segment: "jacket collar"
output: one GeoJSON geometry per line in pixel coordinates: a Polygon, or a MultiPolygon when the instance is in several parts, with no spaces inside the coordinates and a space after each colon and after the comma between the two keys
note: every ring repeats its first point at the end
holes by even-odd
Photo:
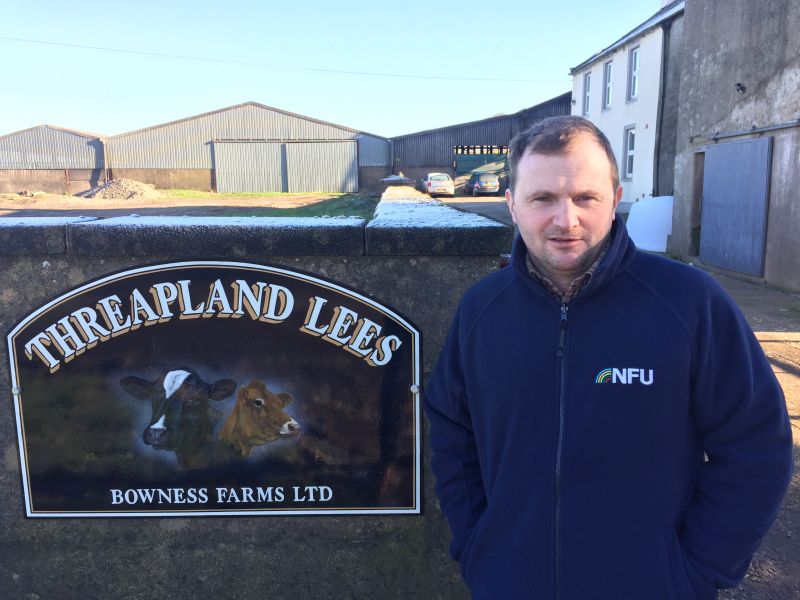
{"type": "MultiPolygon", "coordinates": [[[[575,297],[581,298],[593,293],[605,286],[627,267],[634,258],[637,252],[635,245],[628,235],[625,224],[621,216],[617,215],[613,222],[607,251],[590,280],[582,290],[575,297]]],[[[518,233],[512,245],[511,263],[517,274],[534,286],[541,293],[551,297],[548,291],[529,273],[526,262],[527,248],[521,237],[518,233]]]]}

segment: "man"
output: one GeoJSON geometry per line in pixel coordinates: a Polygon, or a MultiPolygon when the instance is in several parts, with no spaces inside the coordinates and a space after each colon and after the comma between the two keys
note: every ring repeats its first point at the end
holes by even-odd
{"type": "Polygon", "coordinates": [[[621,198],[616,162],[607,139],[593,124],[579,117],[558,117],[539,123],[513,140],[510,149],[510,187],[505,198],[520,233],[512,250],[512,264],[479,282],[463,298],[425,395],[439,505],[453,532],[451,550],[475,599],[711,599],[718,589],[739,583],[753,554],[775,517],[791,473],[792,443],[783,394],[756,340],[735,304],[711,278],[698,269],[636,250],[615,210],[621,198]]]}

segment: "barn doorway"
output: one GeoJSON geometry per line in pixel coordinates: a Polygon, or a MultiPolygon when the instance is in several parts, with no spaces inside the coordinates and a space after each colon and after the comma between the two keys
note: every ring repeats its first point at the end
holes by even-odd
{"type": "Polygon", "coordinates": [[[213,144],[213,161],[216,178],[216,188],[219,193],[254,192],[338,192],[345,193],[358,191],[358,168],[357,145],[356,140],[325,141],[215,140],[213,144]]]}

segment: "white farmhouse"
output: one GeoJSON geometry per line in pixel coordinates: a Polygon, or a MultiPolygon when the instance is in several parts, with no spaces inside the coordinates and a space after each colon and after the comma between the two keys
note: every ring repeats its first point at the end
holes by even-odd
{"type": "Polygon", "coordinates": [[[662,0],[662,8],[650,18],[612,44],[571,70],[573,81],[572,114],[585,116],[599,127],[609,139],[617,157],[621,183],[624,191],[620,212],[628,212],[631,204],[645,197],[672,194],[677,121],[677,113],[683,22],[684,0],[667,2],[662,0]]]}

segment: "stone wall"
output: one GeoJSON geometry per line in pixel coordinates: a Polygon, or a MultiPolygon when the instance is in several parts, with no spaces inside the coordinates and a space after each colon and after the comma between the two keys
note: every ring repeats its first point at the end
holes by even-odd
{"type": "Polygon", "coordinates": [[[703,180],[702,176],[704,149],[707,145],[745,139],[755,136],[773,136],[773,142],[764,279],[767,283],[800,291],[800,239],[795,233],[800,223],[800,212],[793,197],[800,165],[800,134],[797,127],[797,93],[800,77],[800,4],[791,0],[777,0],[761,3],[738,0],[722,3],[711,0],[686,1],[683,37],[684,41],[675,168],[675,205],[669,251],[687,258],[696,250],[703,180]]]}
{"type": "Polygon", "coordinates": [[[213,170],[203,169],[141,169],[115,168],[110,170],[110,179],[116,179],[125,178],[154,185],[158,188],[165,189],[183,189],[203,191],[211,191],[215,189],[213,170]]]}
{"type": "Polygon", "coordinates": [[[380,180],[391,174],[391,167],[387,166],[380,167],[358,167],[358,193],[380,194],[386,185],[380,180]]]}
{"type": "MultiPolygon", "coordinates": [[[[423,462],[422,515],[214,517],[210,518],[26,519],[20,479],[20,459],[8,367],[0,369],[0,492],[4,500],[0,512],[0,597],[5,598],[420,598],[467,598],[457,567],[448,557],[449,532],[438,509],[426,453],[423,462]]],[[[499,266],[499,255],[509,250],[511,230],[495,222],[438,205],[399,199],[380,203],[376,218],[367,225],[360,219],[330,219],[320,225],[319,220],[244,219],[222,218],[0,219],[0,324],[5,331],[49,300],[91,279],[136,266],[192,258],[237,260],[283,267],[315,275],[365,293],[408,318],[422,333],[423,383],[434,364],[458,300],[467,287],[499,266]]],[[[4,344],[0,359],[7,366],[9,358],[4,344]]]]}
{"type": "MultiPolygon", "coordinates": [[[[104,172],[101,170],[80,170],[72,169],[67,171],[63,170],[0,170],[0,193],[18,193],[23,190],[44,192],[58,194],[75,194],[103,184],[104,172]]],[[[202,191],[211,191],[216,189],[213,170],[195,169],[141,169],[118,168],[109,170],[109,178],[125,178],[154,185],[161,189],[184,189],[202,191]]],[[[381,179],[390,175],[391,167],[358,167],[359,193],[380,193],[384,187],[381,179]]]]}
{"type": "Polygon", "coordinates": [[[35,192],[39,191],[54,194],[68,194],[73,195],[96,187],[104,182],[105,175],[103,169],[55,169],[49,170],[40,169],[36,170],[0,170],[0,193],[19,193],[23,191],[35,192]]]}

